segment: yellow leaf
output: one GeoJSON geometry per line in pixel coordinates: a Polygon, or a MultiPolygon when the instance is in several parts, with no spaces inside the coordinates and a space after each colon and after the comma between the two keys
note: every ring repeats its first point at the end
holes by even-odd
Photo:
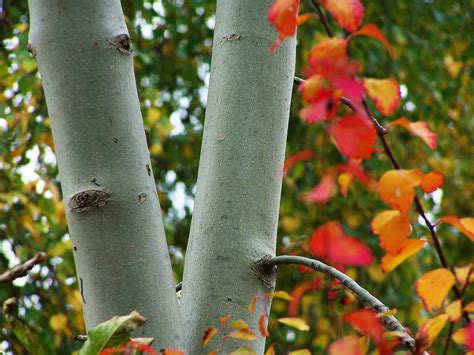
{"type": "Polygon", "coordinates": [[[231,355],[257,355],[257,353],[251,348],[247,346],[242,346],[240,347],[234,351],[229,354],[231,355]]]}
{"type": "Polygon", "coordinates": [[[249,326],[244,320],[240,319],[229,324],[230,327],[233,328],[244,329],[248,329],[249,327],[249,326]]]}
{"type": "Polygon", "coordinates": [[[400,100],[400,89],[398,83],[393,79],[378,79],[364,78],[364,86],[368,95],[374,102],[377,108],[383,115],[388,116],[392,114],[395,110],[400,100]]]}
{"type": "Polygon", "coordinates": [[[257,339],[257,336],[248,328],[240,328],[242,329],[238,329],[228,334],[228,336],[236,339],[252,341],[257,339]]]}
{"type": "Polygon", "coordinates": [[[448,315],[443,314],[434,318],[426,320],[422,325],[417,333],[417,339],[420,339],[423,346],[429,347],[438,334],[440,333],[446,323],[448,319],[448,315]]]}
{"type": "Polygon", "coordinates": [[[387,254],[382,257],[381,262],[381,267],[384,272],[388,272],[391,271],[407,259],[417,253],[426,243],[426,240],[407,240],[401,250],[396,254],[387,254]]]}
{"type": "Polygon", "coordinates": [[[296,350],[288,353],[288,355],[311,355],[311,354],[310,350],[306,349],[298,349],[300,350],[296,350]]]}
{"type": "Polygon", "coordinates": [[[57,332],[60,332],[66,327],[68,319],[67,319],[66,315],[62,314],[57,314],[50,317],[50,325],[53,330],[57,332]]]}
{"type": "Polygon", "coordinates": [[[387,252],[391,254],[396,254],[403,248],[407,238],[411,233],[411,227],[408,215],[397,210],[386,210],[377,214],[371,223],[371,228],[373,233],[379,235],[380,241],[380,246],[387,252]]]}
{"type": "Polygon", "coordinates": [[[463,310],[467,312],[474,312],[474,301],[473,301],[469,303],[464,307],[464,309],[463,310]]]}
{"type": "Polygon", "coordinates": [[[416,287],[417,292],[426,308],[431,311],[435,308],[440,308],[445,296],[455,283],[455,276],[449,271],[443,268],[440,268],[424,274],[421,278],[417,280],[416,287]]]}
{"type": "Polygon", "coordinates": [[[453,302],[450,305],[445,308],[445,312],[448,316],[450,321],[452,322],[456,322],[460,320],[461,319],[462,311],[462,304],[461,300],[457,300],[453,302]]]}
{"type": "Polygon", "coordinates": [[[287,318],[282,318],[278,319],[278,322],[282,323],[302,331],[308,331],[310,328],[304,320],[300,318],[295,318],[289,317],[287,318]]]}
{"type": "Polygon", "coordinates": [[[265,294],[269,297],[277,298],[289,301],[293,300],[292,299],[292,298],[287,292],[280,290],[281,291],[269,292],[265,294]]]}

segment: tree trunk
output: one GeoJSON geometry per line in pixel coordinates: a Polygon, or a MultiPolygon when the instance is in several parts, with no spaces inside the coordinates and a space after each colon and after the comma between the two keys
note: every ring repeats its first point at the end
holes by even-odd
{"type": "Polygon", "coordinates": [[[133,69],[133,58],[127,29],[119,0],[41,0],[29,0],[31,27],[29,48],[37,60],[42,79],[52,127],[70,233],[72,238],[76,265],[84,306],[87,329],[116,315],[124,315],[135,309],[144,315],[149,321],[136,335],[154,337],[157,347],[180,346],[181,325],[170,262],[155,183],[151,168],[140,110],[133,69]]]}
{"type": "Polygon", "coordinates": [[[273,281],[266,285],[251,271],[251,265],[263,255],[275,255],[276,237],[283,164],[292,87],[294,74],[295,38],[287,39],[275,54],[269,54],[269,48],[278,36],[265,19],[272,0],[218,0],[212,60],[210,86],[199,169],[196,200],[186,256],[183,289],[182,316],[184,320],[185,347],[189,354],[202,354],[219,347],[222,333],[215,336],[207,348],[202,348],[201,339],[206,329],[213,326],[221,329],[219,317],[230,313],[233,320],[243,318],[258,336],[258,340],[252,342],[227,339],[221,353],[227,353],[244,344],[253,347],[257,353],[263,353],[265,340],[258,332],[258,320],[261,314],[269,314],[271,302],[262,296],[273,288],[273,281]],[[255,312],[250,314],[247,307],[254,296],[260,296],[255,312]]]}

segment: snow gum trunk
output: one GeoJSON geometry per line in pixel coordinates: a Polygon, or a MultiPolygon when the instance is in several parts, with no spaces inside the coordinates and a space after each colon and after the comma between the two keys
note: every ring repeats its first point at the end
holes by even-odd
{"type": "Polygon", "coordinates": [[[212,342],[204,349],[201,344],[201,339],[206,329],[212,327],[222,329],[218,318],[229,313],[233,320],[243,318],[258,337],[256,341],[240,341],[229,337],[223,344],[222,353],[228,353],[243,345],[250,346],[259,353],[263,353],[265,340],[258,331],[258,320],[261,315],[269,313],[270,301],[262,296],[273,288],[273,281],[266,285],[251,271],[251,265],[265,254],[275,255],[277,226],[285,146],[294,73],[295,47],[295,38],[287,39],[274,54],[270,54],[269,49],[278,36],[268,23],[267,12],[272,0],[218,0],[209,92],[199,170],[195,206],[185,263],[182,306],[186,349],[191,354],[201,354],[220,347],[222,332],[214,336],[212,342]],[[253,314],[248,311],[248,306],[254,296],[260,296],[253,314]]]}
{"type": "Polygon", "coordinates": [[[153,337],[157,347],[180,346],[181,326],[174,284],[158,199],[147,148],[133,70],[133,57],[130,45],[130,40],[119,0],[29,0],[31,27],[29,49],[38,62],[51,121],[67,218],[72,239],[77,272],[83,301],[87,329],[116,315],[124,315],[136,309],[149,320],[135,335],[153,337]]]}

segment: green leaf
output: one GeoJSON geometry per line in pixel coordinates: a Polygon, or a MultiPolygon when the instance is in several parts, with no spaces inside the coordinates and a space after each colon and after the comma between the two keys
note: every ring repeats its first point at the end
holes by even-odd
{"type": "Polygon", "coordinates": [[[103,350],[107,348],[116,347],[129,341],[132,332],[145,323],[146,319],[141,314],[136,311],[132,311],[128,316],[116,316],[111,319],[96,326],[89,331],[87,340],[78,354],[83,355],[94,355],[98,354],[103,350]]]}

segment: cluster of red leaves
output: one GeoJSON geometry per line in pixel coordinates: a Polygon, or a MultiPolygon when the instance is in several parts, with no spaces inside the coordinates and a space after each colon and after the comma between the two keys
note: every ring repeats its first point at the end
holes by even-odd
{"type": "MultiPolygon", "coordinates": [[[[378,27],[372,24],[362,25],[365,9],[359,0],[319,0],[319,4],[329,12],[341,27],[350,33],[346,38],[333,37],[324,39],[312,48],[308,57],[309,66],[305,72],[305,81],[298,87],[307,105],[300,112],[301,117],[309,123],[322,123],[343,156],[347,157],[347,163],[341,166],[330,168],[322,176],[319,183],[308,192],[301,195],[303,200],[321,204],[327,203],[336,192],[338,183],[342,195],[346,196],[350,185],[354,178],[371,188],[371,181],[362,169],[361,162],[374,154],[378,132],[363,102],[365,96],[369,97],[383,116],[391,116],[395,111],[401,98],[399,85],[395,79],[357,78],[359,64],[347,57],[347,47],[351,40],[359,36],[366,36],[377,40],[394,56],[390,45],[378,27]],[[339,111],[341,101],[351,107],[353,113],[340,116],[339,111]]],[[[379,212],[371,222],[371,229],[379,238],[380,247],[386,252],[381,261],[382,270],[388,272],[419,251],[427,242],[422,239],[409,239],[412,231],[409,215],[418,188],[428,195],[443,186],[443,176],[437,172],[422,173],[418,170],[398,170],[389,170],[381,176],[376,188],[379,197],[392,209],[379,212]]],[[[324,258],[338,267],[369,265],[372,261],[372,253],[359,239],[344,234],[342,227],[338,222],[330,222],[314,230],[309,242],[309,251],[318,258],[324,258]]],[[[444,268],[436,269],[425,274],[417,281],[416,290],[428,311],[441,309],[448,291],[458,282],[461,287],[472,280],[468,279],[472,265],[456,269],[456,275],[444,268]]],[[[272,53],[286,37],[294,35],[298,25],[310,18],[308,14],[298,16],[299,0],[276,0],[269,11],[269,21],[275,25],[280,35],[271,49],[272,53]]],[[[462,312],[473,311],[474,302],[463,307],[460,299],[444,308],[444,313],[426,321],[417,333],[417,348],[420,353],[429,346],[448,321],[455,322],[460,321],[462,312]]],[[[389,354],[394,343],[384,339],[382,327],[373,311],[363,310],[346,315],[344,319],[365,334],[371,336],[378,345],[380,354],[389,354]]],[[[423,120],[411,122],[404,116],[390,123],[389,127],[401,126],[414,136],[420,137],[429,148],[436,149],[437,137],[423,120]]],[[[364,354],[360,339],[354,336],[347,336],[333,343],[329,349],[329,354],[364,354]]],[[[447,216],[440,219],[440,223],[449,223],[474,241],[474,218],[460,218],[456,216],[447,216]]],[[[452,338],[470,350],[474,349],[474,325],[459,329],[452,338]]],[[[285,165],[284,174],[300,160],[312,159],[311,151],[304,150],[289,157],[285,165]]],[[[295,289],[295,300],[289,304],[295,316],[300,296],[312,287],[311,283],[304,283],[295,289]]]]}

